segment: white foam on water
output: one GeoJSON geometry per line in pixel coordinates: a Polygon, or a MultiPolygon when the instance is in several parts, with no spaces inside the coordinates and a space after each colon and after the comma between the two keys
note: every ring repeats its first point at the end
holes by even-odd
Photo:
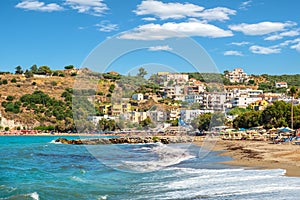
{"type": "Polygon", "coordinates": [[[53,140],[48,143],[50,144],[63,144],[60,142],[56,142],[56,140],[53,140]]]}
{"type": "Polygon", "coordinates": [[[107,200],[108,195],[104,195],[99,197],[98,196],[97,200],[107,200]]]}
{"type": "Polygon", "coordinates": [[[125,165],[126,168],[133,170],[142,172],[158,170],[159,169],[177,164],[189,159],[195,158],[197,156],[192,155],[189,153],[184,149],[176,148],[165,145],[161,143],[155,143],[155,145],[151,148],[150,146],[149,152],[150,153],[157,155],[158,159],[154,160],[153,159],[148,161],[125,161],[121,162],[125,165]]]}
{"type": "Polygon", "coordinates": [[[73,176],[69,178],[74,181],[79,182],[85,183],[86,181],[76,176],[73,176]]]}
{"type": "Polygon", "coordinates": [[[37,192],[34,192],[30,194],[30,197],[34,199],[35,200],[39,200],[39,196],[37,192]]]}
{"type": "Polygon", "coordinates": [[[151,190],[159,189],[166,192],[160,194],[152,199],[169,199],[170,197],[173,199],[196,199],[204,197],[215,199],[239,199],[246,196],[248,200],[253,197],[257,197],[257,199],[268,199],[273,198],[278,199],[276,196],[284,194],[291,194],[300,195],[299,191],[300,179],[282,176],[286,170],[277,169],[273,170],[229,169],[197,169],[173,167],[165,169],[165,171],[170,170],[176,170],[176,174],[172,173],[174,177],[168,181],[155,186],[147,185],[151,190]]]}

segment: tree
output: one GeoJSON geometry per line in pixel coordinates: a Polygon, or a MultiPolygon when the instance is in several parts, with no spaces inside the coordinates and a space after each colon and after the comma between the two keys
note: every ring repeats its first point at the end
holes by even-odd
{"type": "Polygon", "coordinates": [[[33,72],[28,70],[26,70],[25,73],[24,73],[26,78],[30,78],[33,77],[33,72]]]}
{"type": "Polygon", "coordinates": [[[74,66],[73,65],[69,65],[64,67],[66,69],[74,69],[74,66]]]}
{"type": "Polygon", "coordinates": [[[292,96],[291,105],[291,129],[293,129],[294,125],[294,110],[293,112],[294,104],[294,99],[295,97],[298,92],[296,87],[294,86],[293,85],[290,89],[290,93],[289,91],[291,98],[292,96]]]}
{"type": "Polygon", "coordinates": [[[256,127],[261,125],[261,111],[256,111],[250,110],[252,111],[245,112],[241,114],[236,118],[234,119],[233,124],[234,128],[246,128],[256,127]]]}
{"type": "Polygon", "coordinates": [[[38,70],[38,68],[36,64],[34,64],[30,69],[30,70],[32,73],[36,73],[38,70]]]}
{"type": "Polygon", "coordinates": [[[144,120],[140,121],[140,123],[139,124],[143,127],[147,127],[152,123],[150,117],[148,117],[144,120]]]}
{"type": "Polygon", "coordinates": [[[16,69],[15,74],[23,74],[23,71],[21,66],[18,66],[14,69],[16,69]]]}
{"type": "Polygon", "coordinates": [[[207,113],[200,115],[192,121],[191,126],[192,124],[193,128],[203,131],[204,129],[204,131],[208,131],[209,129],[212,116],[212,114],[210,113],[207,113]]]}
{"type": "Polygon", "coordinates": [[[144,76],[146,76],[148,74],[146,70],[142,67],[138,69],[139,71],[137,75],[138,76],[144,78],[144,76]]]}
{"type": "Polygon", "coordinates": [[[47,66],[40,66],[37,72],[37,74],[48,75],[46,74],[51,74],[51,69],[47,66]]]}

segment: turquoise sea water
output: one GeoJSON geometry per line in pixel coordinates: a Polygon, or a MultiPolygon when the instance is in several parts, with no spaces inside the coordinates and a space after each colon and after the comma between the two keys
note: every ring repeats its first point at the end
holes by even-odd
{"type": "Polygon", "coordinates": [[[229,158],[216,156],[216,152],[212,152],[204,158],[196,157],[200,147],[194,146],[188,147],[184,144],[172,145],[152,144],[136,145],[122,145],[82,146],[58,144],[52,142],[58,137],[7,137],[0,137],[0,199],[91,199],[110,199],[114,200],[127,199],[154,199],[265,199],[299,199],[300,193],[300,178],[284,177],[284,170],[247,170],[240,168],[234,168],[224,165],[214,164],[217,162],[226,160],[229,158]],[[180,155],[180,160],[176,156],[180,155]],[[160,162],[156,162],[159,158],[160,162]]]}

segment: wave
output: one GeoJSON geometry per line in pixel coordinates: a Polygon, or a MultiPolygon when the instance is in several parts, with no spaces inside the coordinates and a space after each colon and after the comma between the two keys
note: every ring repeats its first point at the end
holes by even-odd
{"type": "Polygon", "coordinates": [[[108,196],[109,195],[105,195],[98,197],[97,200],[106,200],[108,196]]]}
{"type": "Polygon", "coordinates": [[[31,199],[35,200],[39,200],[39,194],[37,192],[33,192],[33,193],[24,194],[20,194],[8,197],[9,198],[5,198],[2,200],[6,199],[4,200],[11,200],[22,199],[22,200],[30,198],[31,199]]]}
{"type": "MultiPolygon", "coordinates": [[[[184,149],[171,147],[172,146],[165,145],[161,143],[155,143],[154,145],[145,147],[141,147],[140,150],[147,150],[149,154],[157,156],[154,160],[152,156],[152,159],[140,161],[124,161],[122,162],[126,168],[136,171],[140,172],[144,172],[157,170],[166,167],[178,164],[186,160],[188,160],[197,157],[193,155],[192,155],[184,149]]],[[[146,153],[144,157],[147,157],[146,153]]]]}
{"type": "Polygon", "coordinates": [[[50,141],[49,144],[63,144],[60,142],[56,142],[55,138],[54,140],[50,141]]]}

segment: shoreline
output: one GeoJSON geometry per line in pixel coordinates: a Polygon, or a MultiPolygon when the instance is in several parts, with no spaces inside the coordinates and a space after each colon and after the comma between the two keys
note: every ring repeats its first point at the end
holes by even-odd
{"type": "MultiPolygon", "coordinates": [[[[258,169],[282,169],[286,171],[284,176],[296,177],[300,177],[300,146],[294,145],[290,143],[280,144],[271,144],[267,141],[248,141],[238,140],[234,141],[224,140],[218,140],[212,150],[215,151],[222,151],[217,155],[224,156],[230,156],[233,160],[219,163],[234,166],[238,166],[247,168],[258,169]]],[[[201,146],[203,144],[200,142],[194,143],[201,146]]]]}
{"type": "MultiPolygon", "coordinates": [[[[221,152],[217,155],[231,157],[233,160],[219,163],[233,166],[237,166],[246,168],[259,169],[263,170],[266,169],[282,169],[286,171],[284,176],[296,177],[300,177],[300,145],[293,145],[292,143],[272,144],[268,141],[261,141],[239,140],[226,140],[218,139],[215,141],[213,141],[212,151],[216,151],[221,152]]],[[[124,136],[124,134],[76,134],[62,133],[56,134],[44,133],[39,134],[26,134],[22,135],[8,134],[0,134],[0,136],[12,136],[10,137],[19,136],[25,136],[32,137],[41,136],[64,137],[68,136],[73,137],[91,137],[120,136],[124,136]]],[[[204,137],[195,137],[193,142],[195,145],[202,146],[204,137]]]]}

